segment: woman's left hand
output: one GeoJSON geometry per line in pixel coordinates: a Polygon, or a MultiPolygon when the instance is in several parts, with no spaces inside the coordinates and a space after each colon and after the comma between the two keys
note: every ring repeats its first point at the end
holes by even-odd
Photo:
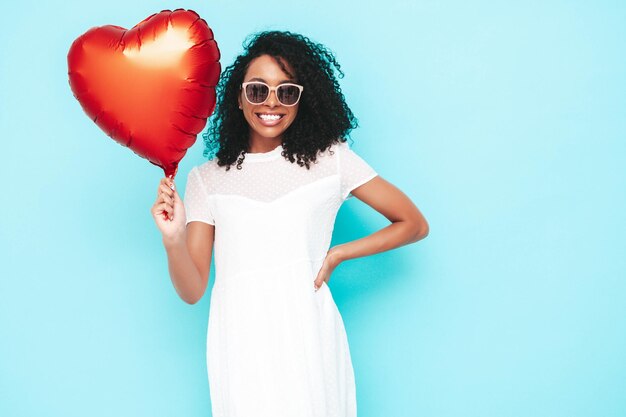
{"type": "Polygon", "coordinates": [[[336,248],[338,247],[332,247],[328,252],[314,282],[315,291],[319,290],[323,282],[326,282],[327,284],[333,271],[342,261],[341,257],[338,250],[336,248]]]}

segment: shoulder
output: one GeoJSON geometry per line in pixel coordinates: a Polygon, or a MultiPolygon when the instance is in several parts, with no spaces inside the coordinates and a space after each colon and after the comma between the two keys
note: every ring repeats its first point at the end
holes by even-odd
{"type": "Polygon", "coordinates": [[[216,170],[217,166],[216,160],[214,158],[213,160],[209,160],[199,165],[193,167],[190,172],[196,171],[199,176],[204,179],[209,178],[210,175],[216,170]]]}
{"type": "Polygon", "coordinates": [[[208,185],[213,183],[214,173],[216,169],[217,165],[215,160],[209,160],[199,165],[193,166],[189,172],[187,178],[187,184],[192,183],[200,183],[205,190],[208,185]]]}
{"type": "MultiPolygon", "coordinates": [[[[358,157],[358,155],[353,149],[348,140],[339,140],[331,145],[329,149],[333,152],[332,157],[337,160],[340,164],[342,160],[347,161],[354,157],[358,157]]],[[[329,153],[327,149],[325,153],[329,153]]]]}
{"type": "Polygon", "coordinates": [[[350,148],[349,144],[347,140],[338,140],[338,142],[336,142],[331,145],[331,149],[335,150],[336,151],[342,151],[350,148]]]}
{"type": "Polygon", "coordinates": [[[337,158],[339,154],[345,152],[345,150],[350,148],[347,141],[343,141],[338,140],[337,142],[333,142],[329,147],[319,153],[319,155],[331,158],[337,158]]]}
{"type": "Polygon", "coordinates": [[[316,169],[331,169],[335,172],[337,170],[341,156],[340,154],[345,152],[344,150],[348,146],[347,143],[339,141],[339,138],[338,140],[333,142],[324,149],[320,151],[318,151],[315,165],[316,169]],[[322,168],[324,167],[332,167],[330,168],[322,168]]]}

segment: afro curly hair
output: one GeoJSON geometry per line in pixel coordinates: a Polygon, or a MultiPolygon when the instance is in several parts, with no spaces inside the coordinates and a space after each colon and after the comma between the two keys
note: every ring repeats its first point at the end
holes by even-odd
{"type": "Polygon", "coordinates": [[[358,121],[349,108],[334,73],[336,68],[340,79],[344,75],[333,53],[323,45],[312,41],[305,36],[287,31],[263,31],[249,36],[243,41],[244,52],[235,59],[233,64],[229,66],[222,72],[217,87],[217,103],[207,131],[202,134],[205,145],[204,156],[210,159],[217,156],[217,164],[229,170],[231,166],[236,163],[237,169],[241,169],[249,143],[249,126],[238,106],[238,96],[243,80],[251,61],[262,55],[268,55],[274,58],[283,71],[297,80],[304,88],[296,118],[283,135],[283,157],[293,163],[310,168],[309,164],[316,161],[317,153],[330,147],[333,143],[344,142],[350,131],[358,126],[358,121]],[[289,74],[282,60],[286,61],[296,74],[289,74]]]}

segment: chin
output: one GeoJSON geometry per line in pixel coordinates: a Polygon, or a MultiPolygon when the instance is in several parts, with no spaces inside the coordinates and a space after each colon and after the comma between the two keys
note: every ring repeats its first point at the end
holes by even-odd
{"type": "Polygon", "coordinates": [[[254,129],[254,130],[259,136],[267,138],[275,138],[283,135],[287,129],[282,127],[278,128],[272,127],[260,126],[254,129]]]}

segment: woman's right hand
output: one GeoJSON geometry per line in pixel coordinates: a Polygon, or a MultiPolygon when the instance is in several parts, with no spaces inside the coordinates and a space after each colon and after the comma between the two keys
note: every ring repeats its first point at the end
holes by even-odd
{"type": "Polygon", "coordinates": [[[171,240],[175,240],[185,235],[186,218],[185,207],[176,190],[174,182],[172,179],[165,177],[160,180],[157,192],[157,197],[155,203],[151,208],[151,212],[157,226],[161,232],[164,239],[171,240]],[[164,218],[167,214],[167,220],[164,218]]]}

